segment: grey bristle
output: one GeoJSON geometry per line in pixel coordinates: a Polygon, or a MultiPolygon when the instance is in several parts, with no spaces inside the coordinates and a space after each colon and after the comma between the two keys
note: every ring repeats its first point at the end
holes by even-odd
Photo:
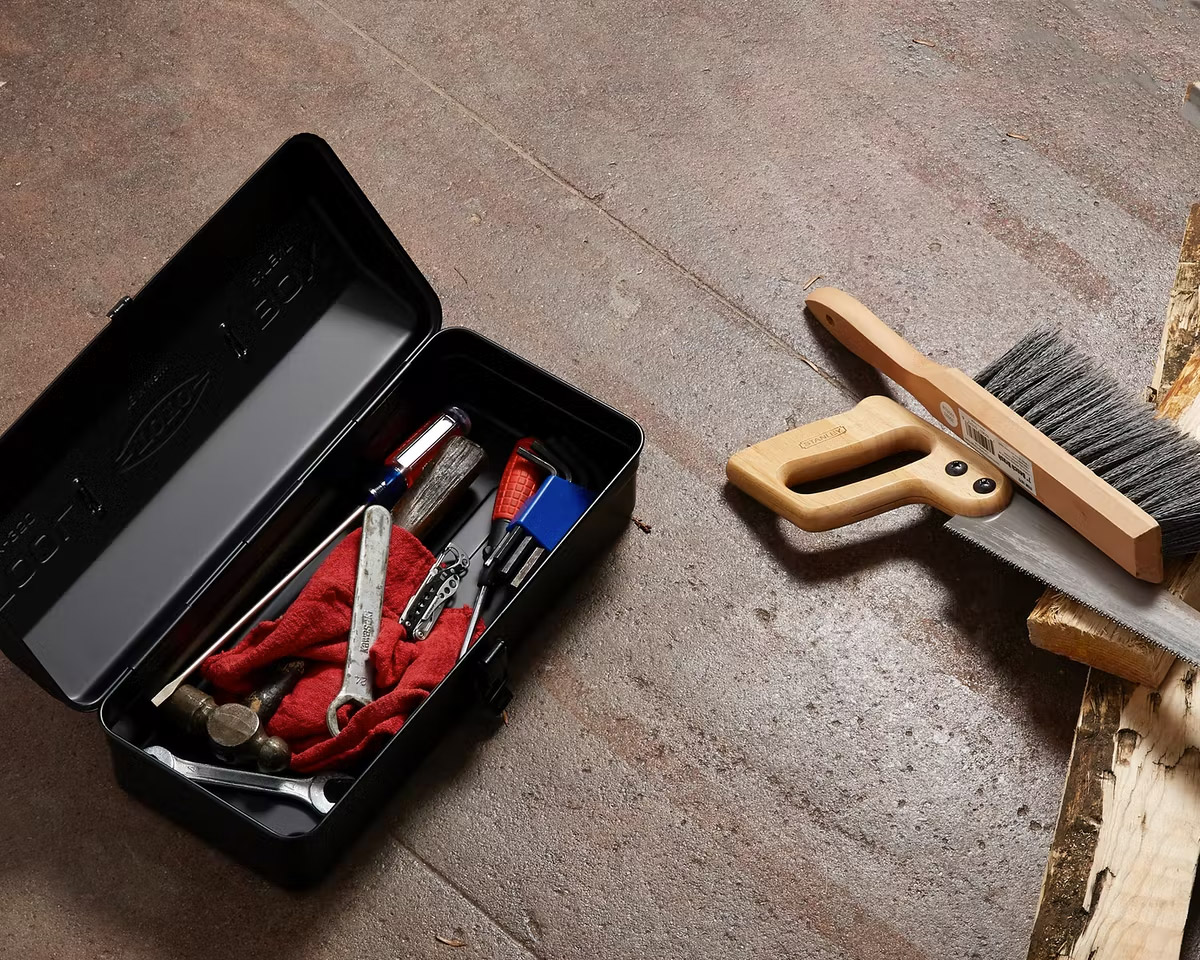
{"type": "Polygon", "coordinates": [[[1200,549],[1200,443],[1176,428],[1172,422],[1155,418],[1151,408],[1122,389],[1114,376],[1064,338],[1057,329],[1043,326],[1036,329],[975,377],[978,383],[1154,518],[1161,527],[1164,555],[1190,554],[1200,549]]]}

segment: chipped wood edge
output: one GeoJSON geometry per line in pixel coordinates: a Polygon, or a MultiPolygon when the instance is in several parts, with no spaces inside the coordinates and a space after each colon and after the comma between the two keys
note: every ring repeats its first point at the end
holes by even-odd
{"type": "Polygon", "coordinates": [[[1056,591],[1046,591],[1026,620],[1030,639],[1035,646],[1080,661],[1085,661],[1093,668],[1137,683],[1155,687],[1162,681],[1174,660],[1170,652],[1127,630],[1110,619],[1088,608],[1081,607],[1070,598],[1056,591]]]}
{"type": "Polygon", "coordinates": [[[1029,947],[1028,960],[1052,960],[1066,956],[1085,931],[1094,904],[1086,900],[1103,812],[1103,778],[1110,765],[1122,712],[1136,686],[1126,680],[1095,670],[1089,672],[1061,799],[1060,812],[1050,850],[1029,947]]]}
{"type": "Polygon", "coordinates": [[[1200,848],[1200,711],[1194,709],[1196,671],[1188,664],[1176,660],[1161,688],[1134,687],[1123,703],[1115,736],[1108,743],[1108,768],[1098,773],[1102,805],[1083,902],[1086,906],[1085,922],[1066,955],[1073,960],[1179,960],[1200,848]]]}
{"type": "Polygon", "coordinates": [[[1181,110],[1182,116],[1194,125],[1200,128],[1200,81],[1192,81],[1185,90],[1181,110]]]}
{"type": "Polygon", "coordinates": [[[1200,304],[1197,299],[1200,286],[1200,204],[1194,204],[1190,210],[1180,250],[1175,280],[1169,295],[1166,318],[1152,381],[1153,388],[1160,393],[1164,384],[1168,386],[1174,384],[1188,359],[1200,341],[1200,304]]]}

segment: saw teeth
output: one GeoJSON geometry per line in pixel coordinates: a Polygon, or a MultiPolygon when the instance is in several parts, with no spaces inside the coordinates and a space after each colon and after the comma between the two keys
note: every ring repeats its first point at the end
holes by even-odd
{"type": "Polygon", "coordinates": [[[1100,610],[1095,606],[1041,577],[1012,559],[995,551],[954,527],[946,526],[949,531],[957,537],[1032,579],[1062,593],[1099,616],[1123,627],[1136,635],[1140,639],[1171,655],[1192,663],[1189,658],[1182,656],[1162,643],[1144,633],[1133,625],[1100,610]]]}

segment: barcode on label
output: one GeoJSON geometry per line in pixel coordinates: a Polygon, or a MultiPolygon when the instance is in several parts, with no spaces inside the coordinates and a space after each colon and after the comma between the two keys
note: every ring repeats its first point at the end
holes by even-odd
{"type": "Polygon", "coordinates": [[[967,436],[968,441],[973,445],[979,448],[989,456],[995,458],[995,445],[991,436],[979,429],[978,425],[974,421],[964,422],[964,432],[967,436]]]}
{"type": "Polygon", "coordinates": [[[1010,446],[960,408],[959,413],[962,426],[962,438],[971,447],[981,453],[998,466],[1007,475],[1029,493],[1036,497],[1036,489],[1032,462],[1026,457],[1010,446]]]}

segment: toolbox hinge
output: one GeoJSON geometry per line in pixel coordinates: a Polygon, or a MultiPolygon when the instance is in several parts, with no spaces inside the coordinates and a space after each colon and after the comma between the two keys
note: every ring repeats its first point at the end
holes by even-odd
{"type": "Polygon", "coordinates": [[[127,295],[121,297],[107,313],[106,315],[110,320],[115,319],[118,313],[125,309],[132,301],[132,297],[127,295]]]}
{"type": "Polygon", "coordinates": [[[512,700],[513,695],[508,685],[508,649],[505,640],[500,638],[480,662],[480,687],[483,700],[487,707],[497,715],[502,714],[512,700]]]}

